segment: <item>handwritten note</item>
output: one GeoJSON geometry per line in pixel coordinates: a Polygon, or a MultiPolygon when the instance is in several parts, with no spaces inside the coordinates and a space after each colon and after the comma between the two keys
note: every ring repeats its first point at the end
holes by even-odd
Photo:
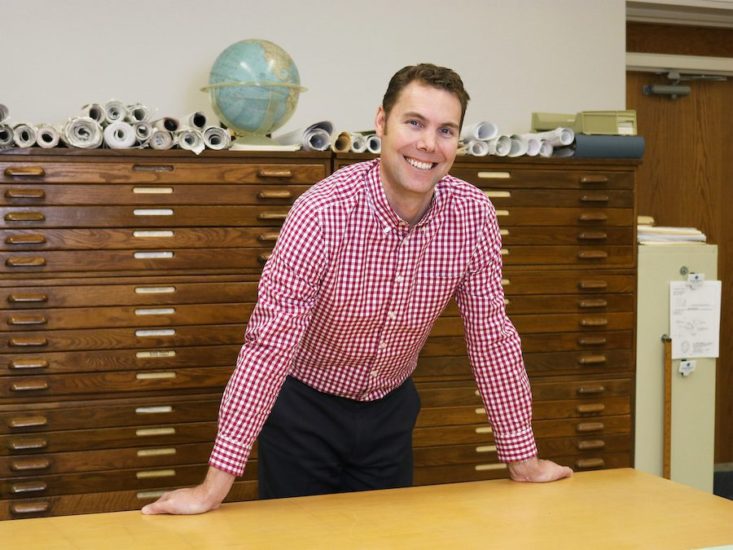
{"type": "Polygon", "coordinates": [[[673,280],[670,284],[670,335],[672,339],[672,359],[698,358],[705,357],[714,358],[719,356],[719,341],[721,294],[721,281],[705,281],[694,283],[673,280]]]}

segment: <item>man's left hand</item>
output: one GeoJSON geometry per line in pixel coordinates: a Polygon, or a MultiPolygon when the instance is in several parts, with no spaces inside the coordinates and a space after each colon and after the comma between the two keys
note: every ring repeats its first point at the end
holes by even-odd
{"type": "Polygon", "coordinates": [[[512,463],[508,463],[508,468],[511,480],[522,482],[549,482],[565,478],[571,477],[573,473],[572,469],[557,464],[549,460],[543,460],[535,457],[524,461],[512,463]]]}

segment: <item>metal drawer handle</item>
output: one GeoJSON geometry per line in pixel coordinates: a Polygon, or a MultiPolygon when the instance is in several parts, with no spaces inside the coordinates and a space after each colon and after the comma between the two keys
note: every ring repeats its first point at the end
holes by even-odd
{"type": "Polygon", "coordinates": [[[175,232],[171,230],[137,230],[133,231],[133,238],[171,238],[175,237],[175,232]]]}
{"type": "Polygon", "coordinates": [[[157,491],[144,491],[136,493],[136,498],[140,500],[156,499],[163,495],[166,492],[163,490],[159,490],[157,491]]]}
{"type": "Polygon", "coordinates": [[[6,168],[4,172],[5,176],[10,177],[24,178],[27,177],[41,177],[45,176],[45,171],[43,167],[37,166],[23,166],[21,167],[10,167],[6,168]]]}
{"type": "Polygon", "coordinates": [[[150,457],[165,456],[171,456],[176,455],[177,452],[175,448],[156,448],[154,449],[141,449],[136,452],[136,456],[140,458],[150,457]]]}
{"type": "Polygon", "coordinates": [[[156,251],[152,252],[134,252],[132,256],[136,259],[172,259],[174,256],[174,252],[170,251],[156,251]]]}
{"type": "Polygon", "coordinates": [[[474,413],[478,415],[486,415],[486,411],[485,408],[481,407],[482,408],[478,408],[474,409],[474,413]]]}
{"type": "Polygon", "coordinates": [[[176,379],[176,372],[152,372],[150,373],[136,373],[136,380],[155,380],[176,379]]]}
{"type": "Polygon", "coordinates": [[[14,326],[37,325],[42,325],[47,323],[47,320],[45,316],[41,314],[29,314],[21,315],[11,315],[8,320],[7,323],[14,326]]]}
{"type": "Polygon", "coordinates": [[[607,307],[608,303],[606,299],[585,299],[580,301],[579,306],[581,308],[587,309],[588,308],[600,308],[607,307]]]}
{"type": "Polygon", "coordinates": [[[585,318],[581,320],[580,325],[584,327],[596,327],[607,326],[608,322],[607,318],[585,318]]]}
{"type": "Polygon", "coordinates": [[[175,191],[173,187],[133,187],[132,192],[135,194],[171,194],[175,191]]]}
{"type": "Polygon", "coordinates": [[[598,259],[605,259],[608,257],[608,253],[606,251],[594,250],[587,250],[578,252],[577,257],[582,260],[593,259],[593,260],[598,259]]]}
{"type": "Polygon", "coordinates": [[[577,449],[582,451],[583,450],[596,450],[605,448],[605,440],[584,440],[577,443],[577,449]]]}
{"type": "Polygon", "coordinates": [[[48,422],[47,417],[38,415],[40,416],[18,417],[12,418],[9,423],[10,428],[15,429],[29,428],[36,427],[46,426],[48,422]]]}
{"type": "Polygon", "coordinates": [[[604,364],[608,361],[605,355],[591,355],[589,356],[583,356],[578,359],[578,363],[583,366],[604,364]]]}
{"type": "Polygon", "coordinates": [[[495,452],[498,448],[494,445],[488,445],[484,446],[479,446],[475,448],[476,453],[488,453],[495,452]]]}
{"type": "Polygon", "coordinates": [[[136,164],[131,167],[134,172],[157,172],[155,173],[164,172],[172,172],[175,170],[175,166],[171,165],[142,165],[136,164]]]}
{"type": "Polygon", "coordinates": [[[258,236],[258,240],[262,242],[276,242],[279,237],[279,232],[266,232],[268,233],[263,233],[258,236]]]}
{"type": "Polygon", "coordinates": [[[582,404],[577,406],[576,409],[578,413],[583,414],[599,413],[605,411],[605,405],[602,403],[594,403],[590,404],[582,404]]]}
{"type": "Polygon", "coordinates": [[[11,494],[20,494],[38,492],[44,492],[47,488],[47,483],[40,481],[30,481],[26,482],[13,483],[11,486],[11,494]]]}
{"type": "Polygon", "coordinates": [[[482,171],[477,174],[478,178],[483,179],[511,179],[511,172],[502,171],[504,172],[498,171],[482,171]]]}
{"type": "Polygon", "coordinates": [[[502,279],[501,281],[501,285],[502,287],[509,286],[511,283],[509,279],[502,279]]]}
{"type": "Polygon", "coordinates": [[[489,434],[494,432],[490,426],[482,426],[480,427],[475,428],[475,433],[480,434],[489,434]]]}
{"type": "Polygon", "coordinates": [[[141,437],[157,436],[168,435],[175,435],[177,429],[170,427],[172,428],[154,428],[140,429],[136,430],[136,436],[141,437]]]}
{"type": "Polygon", "coordinates": [[[500,255],[505,256],[509,255],[510,253],[509,249],[502,248],[501,250],[500,248],[500,255]]]}
{"type": "Polygon", "coordinates": [[[27,245],[42,244],[46,242],[45,236],[38,234],[26,234],[24,235],[13,235],[9,236],[5,239],[5,243],[9,245],[27,245]]]}
{"type": "Polygon", "coordinates": [[[287,213],[269,212],[263,212],[258,215],[258,219],[263,221],[284,220],[287,218],[287,213]]]}
{"type": "Polygon", "coordinates": [[[177,472],[173,469],[168,469],[166,470],[160,470],[142,471],[136,472],[136,479],[149,479],[169,477],[175,477],[177,472]]]}
{"type": "Polygon", "coordinates": [[[496,210],[495,213],[497,217],[506,217],[510,215],[510,212],[507,210],[496,210]]]}
{"type": "Polygon", "coordinates": [[[16,515],[45,513],[50,509],[50,505],[48,501],[37,501],[33,502],[29,502],[15,503],[11,504],[11,512],[16,515]]]}
{"type": "Polygon", "coordinates": [[[607,221],[608,217],[605,213],[583,213],[577,218],[581,222],[592,222],[607,221]]]}
{"type": "Polygon", "coordinates": [[[507,468],[507,465],[503,463],[492,463],[490,464],[480,464],[474,466],[475,471],[484,471],[501,470],[507,468]]]}
{"type": "Polygon", "coordinates": [[[610,200],[608,195],[583,195],[580,199],[580,203],[606,203],[610,200]]]}
{"type": "Polygon", "coordinates": [[[169,406],[158,406],[142,407],[138,407],[134,410],[136,414],[165,414],[173,412],[173,407],[168,405],[169,406]]]}
{"type": "Polygon", "coordinates": [[[597,468],[601,468],[605,466],[605,461],[601,458],[591,458],[587,459],[578,459],[575,463],[576,468],[581,469],[597,468]]]}
{"type": "Polygon", "coordinates": [[[48,345],[48,340],[44,337],[38,336],[34,336],[32,337],[14,337],[9,340],[9,346],[14,347],[39,347],[48,345]]]}
{"type": "Polygon", "coordinates": [[[596,175],[585,176],[581,177],[580,182],[583,183],[590,183],[594,184],[603,183],[608,183],[610,179],[606,176],[596,175]]]}
{"type": "Polygon", "coordinates": [[[484,194],[489,198],[511,198],[511,191],[495,190],[484,190],[484,194]]]}
{"type": "Polygon", "coordinates": [[[46,265],[46,259],[43,257],[10,257],[6,259],[6,265],[10,267],[40,267],[46,265]]]}
{"type": "Polygon", "coordinates": [[[510,234],[510,230],[508,229],[500,229],[500,236],[509,236],[510,234]]]}
{"type": "Polygon", "coordinates": [[[155,350],[153,351],[148,351],[136,352],[136,359],[158,359],[176,357],[176,350],[155,350]]]}
{"type": "Polygon", "coordinates": [[[44,221],[46,216],[41,212],[13,212],[5,214],[4,220],[8,222],[21,222],[44,221]]]}
{"type": "Polygon", "coordinates": [[[581,290],[592,290],[607,289],[608,285],[607,281],[603,280],[581,280],[578,285],[581,290]]]}
{"type": "Polygon", "coordinates": [[[605,426],[602,422],[590,422],[588,423],[581,423],[576,426],[576,431],[580,433],[595,432],[604,430],[605,426]]]}
{"type": "Polygon", "coordinates": [[[153,209],[155,208],[140,208],[132,210],[135,216],[170,216],[174,215],[174,210],[169,208],[153,209]]]}
{"type": "Polygon", "coordinates": [[[8,189],[5,193],[5,197],[9,199],[41,199],[45,197],[45,191],[42,189],[8,189]]]}
{"type": "Polygon", "coordinates": [[[135,337],[150,337],[173,336],[176,334],[176,329],[141,329],[135,331],[135,337]]]}
{"type": "Polygon", "coordinates": [[[48,443],[45,438],[23,438],[25,439],[11,440],[9,446],[10,450],[15,451],[35,450],[40,449],[46,448],[48,443]]]}
{"type": "Polygon", "coordinates": [[[16,382],[10,385],[13,392],[42,391],[48,389],[48,382],[44,380],[31,380],[27,381],[16,382]]]}
{"type": "Polygon", "coordinates": [[[582,386],[577,389],[577,393],[580,395],[595,395],[600,394],[605,392],[605,387],[602,385],[598,385],[594,386],[582,386]]]}
{"type": "Polygon", "coordinates": [[[42,457],[33,457],[35,458],[19,459],[11,461],[10,468],[12,471],[21,472],[43,470],[50,468],[51,463],[50,459],[42,457]]]}
{"type": "Polygon", "coordinates": [[[578,240],[603,241],[607,240],[607,233],[603,232],[583,232],[578,235],[578,240]]]}
{"type": "Polygon", "coordinates": [[[578,339],[579,345],[584,346],[601,346],[607,344],[607,338],[603,337],[594,337],[591,336],[587,337],[582,337],[578,339]]]}
{"type": "Polygon", "coordinates": [[[267,169],[263,168],[258,170],[257,175],[262,178],[292,178],[293,174],[292,170],[288,169],[267,169]]]}
{"type": "Polygon", "coordinates": [[[174,315],[176,311],[175,308],[169,307],[164,308],[136,308],[133,313],[137,316],[162,315],[174,315]]]}
{"type": "Polygon", "coordinates": [[[165,287],[135,287],[135,294],[162,294],[175,293],[176,289],[174,286],[169,286],[165,287]]]}
{"type": "Polygon", "coordinates": [[[7,299],[8,302],[13,303],[42,303],[47,302],[48,298],[47,294],[31,293],[19,293],[15,294],[10,294],[7,299]]]}
{"type": "Polygon", "coordinates": [[[259,199],[288,199],[292,198],[293,194],[291,191],[285,190],[270,190],[268,191],[262,191],[257,194],[259,199]]]}
{"type": "Polygon", "coordinates": [[[48,368],[48,363],[45,359],[31,358],[29,359],[14,359],[8,363],[8,368],[14,370],[46,369],[48,368]]]}
{"type": "Polygon", "coordinates": [[[272,252],[265,252],[267,253],[263,253],[258,256],[258,261],[263,264],[267,262],[271,257],[272,256],[272,252]]]}

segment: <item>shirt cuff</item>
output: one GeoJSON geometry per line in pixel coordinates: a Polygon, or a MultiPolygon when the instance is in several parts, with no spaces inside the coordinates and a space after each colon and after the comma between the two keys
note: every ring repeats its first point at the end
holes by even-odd
{"type": "Polygon", "coordinates": [[[501,434],[493,433],[497,448],[497,457],[502,462],[516,462],[535,457],[538,455],[535,439],[531,427],[513,434],[501,434]]]}
{"type": "Polygon", "coordinates": [[[209,461],[209,465],[217,469],[236,476],[240,476],[243,474],[247,460],[251,451],[249,446],[231,440],[218,434],[209,461]]]}

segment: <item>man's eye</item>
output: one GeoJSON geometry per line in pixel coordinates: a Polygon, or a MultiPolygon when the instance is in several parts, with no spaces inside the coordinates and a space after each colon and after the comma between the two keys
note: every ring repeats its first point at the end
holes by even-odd
{"type": "Polygon", "coordinates": [[[455,133],[454,129],[450,128],[442,128],[441,131],[442,134],[447,137],[452,137],[456,134],[455,133]]]}
{"type": "Polygon", "coordinates": [[[409,120],[408,119],[407,124],[412,126],[415,127],[420,127],[421,125],[421,123],[417,120],[412,119],[414,120],[409,120]]]}

